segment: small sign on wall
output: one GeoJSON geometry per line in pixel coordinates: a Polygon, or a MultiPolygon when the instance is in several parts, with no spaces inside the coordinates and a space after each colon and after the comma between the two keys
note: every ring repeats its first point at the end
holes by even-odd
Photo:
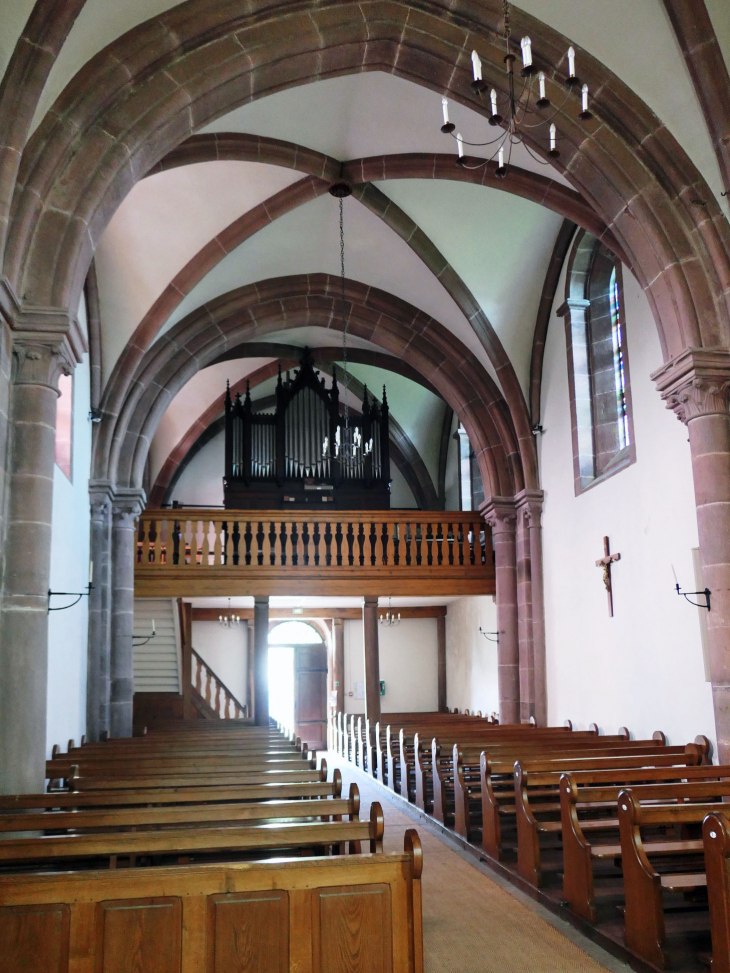
{"type": "Polygon", "coordinates": [[[365,686],[364,682],[360,682],[356,681],[354,684],[354,698],[362,701],[365,697],[365,686]]]}

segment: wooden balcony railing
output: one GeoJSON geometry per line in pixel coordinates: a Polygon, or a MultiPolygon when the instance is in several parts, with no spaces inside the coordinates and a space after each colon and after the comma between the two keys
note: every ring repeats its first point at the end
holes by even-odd
{"type": "Polygon", "coordinates": [[[228,688],[198,654],[193,648],[192,651],[192,685],[208,707],[221,719],[240,719],[248,716],[247,707],[241,704],[228,688]]]}
{"type": "Polygon", "coordinates": [[[204,595],[327,594],[417,595],[494,594],[494,571],[490,530],[476,512],[381,511],[340,511],[325,515],[302,512],[177,509],[145,511],[139,521],[135,582],[137,597],[188,597],[204,595]]]}

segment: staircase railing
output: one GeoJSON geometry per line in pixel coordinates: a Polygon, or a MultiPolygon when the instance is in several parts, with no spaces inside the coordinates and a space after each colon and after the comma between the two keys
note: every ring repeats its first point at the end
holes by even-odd
{"type": "Polygon", "coordinates": [[[248,707],[240,703],[236,697],[206,663],[196,651],[192,648],[192,667],[191,678],[193,687],[218,717],[222,719],[239,719],[248,717],[248,707]]]}

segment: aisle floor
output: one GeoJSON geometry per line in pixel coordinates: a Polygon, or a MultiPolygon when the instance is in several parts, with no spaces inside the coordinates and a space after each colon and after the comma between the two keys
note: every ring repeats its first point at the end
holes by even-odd
{"type": "Polygon", "coordinates": [[[404,830],[414,827],[418,830],[424,853],[424,869],[422,881],[425,966],[426,973],[600,973],[609,969],[613,973],[630,973],[630,967],[616,959],[537,903],[494,875],[474,857],[448,842],[438,829],[424,821],[420,815],[412,815],[398,798],[389,799],[386,791],[332,752],[327,755],[328,768],[339,767],[343,776],[343,794],[347,793],[350,781],[355,781],[361,791],[361,819],[367,819],[372,800],[380,801],[385,815],[385,851],[402,852],[404,830]]]}

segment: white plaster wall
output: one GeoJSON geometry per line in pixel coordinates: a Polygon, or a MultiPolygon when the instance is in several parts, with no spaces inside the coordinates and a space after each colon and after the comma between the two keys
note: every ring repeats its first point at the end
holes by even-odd
{"type": "MultiPolygon", "coordinates": [[[[73,440],[72,447],[72,481],[68,479],[57,465],[54,469],[50,587],[56,591],[83,592],[88,584],[89,566],[89,535],[90,527],[88,485],[91,451],[91,424],[88,418],[90,406],[90,369],[87,354],[74,372],[73,440]]],[[[64,751],[69,738],[73,738],[78,746],[86,727],[86,681],[88,626],[88,599],[84,596],[77,605],[65,611],[49,612],[48,622],[47,755],[55,743],[61,744],[64,751]]],[[[54,597],[51,605],[59,606],[71,602],[74,598],[54,597]]]]}
{"type": "Polygon", "coordinates": [[[185,468],[172,492],[172,498],[184,503],[198,505],[223,506],[223,475],[225,467],[225,437],[222,432],[204,445],[185,468]]]}
{"type": "MultiPolygon", "coordinates": [[[[420,619],[403,619],[399,626],[393,628],[379,627],[379,646],[380,678],[386,682],[386,695],[380,699],[382,712],[415,712],[436,710],[438,701],[437,642],[437,622],[435,618],[420,619]]],[[[354,697],[355,683],[364,681],[363,625],[361,620],[345,620],[344,625],[345,684],[345,713],[365,713],[365,701],[354,697]]]]}
{"type": "Polygon", "coordinates": [[[495,599],[491,596],[467,596],[448,603],[446,623],[447,705],[451,709],[457,707],[461,713],[467,708],[472,712],[481,711],[485,716],[499,709],[497,644],[488,640],[479,632],[479,628],[491,633],[497,630],[496,608],[495,599]]]}
{"type": "MultiPolygon", "coordinates": [[[[647,301],[633,276],[624,268],[626,324],[637,462],[576,498],[574,489],[564,320],[552,316],[548,333],[543,374],[542,423],[546,431],[540,440],[542,481],[545,492],[544,555],[549,720],[554,725],[569,717],[581,728],[594,720],[607,733],[625,724],[636,735],[646,737],[657,728],[665,731],[673,743],[689,742],[698,734],[714,735],[710,683],[705,681],[698,612],[675,594],[672,564],[684,589],[695,590],[691,550],[698,542],[687,431],[664,406],[648,375],[662,363],[658,337],[647,301]],[[608,618],[606,594],[595,560],[603,555],[603,535],[610,537],[611,550],[622,554],[613,571],[615,617],[608,618]]],[[[555,306],[564,301],[564,283],[561,279],[555,306]]]]}
{"type": "Polygon", "coordinates": [[[193,621],[192,639],[195,650],[229,689],[243,706],[248,702],[248,625],[242,621],[240,625],[230,629],[222,627],[217,621],[193,621]]]}

